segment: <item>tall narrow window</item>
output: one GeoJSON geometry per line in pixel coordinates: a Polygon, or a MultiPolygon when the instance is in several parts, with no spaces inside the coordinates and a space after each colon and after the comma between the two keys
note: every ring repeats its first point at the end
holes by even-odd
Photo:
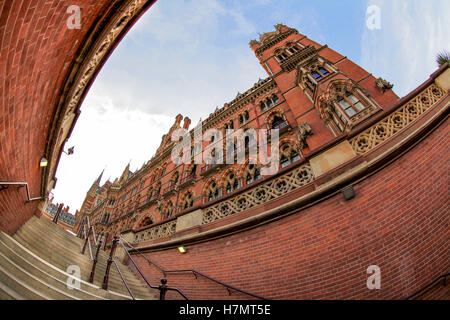
{"type": "Polygon", "coordinates": [[[279,102],[279,99],[277,95],[275,94],[273,94],[272,97],[273,103],[276,104],[279,102]]]}
{"type": "Polygon", "coordinates": [[[219,197],[219,190],[215,182],[212,182],[210,188],[209,187],[208,197],[208,201],[211,201],[219,197]]]}
{"type": "Polygon", "coordinates": [[[244,120],[247,121],[249,120],[249,113],[247,110],[244,114],[244,120]]]}
{"type": "Polygon", "coordinates": [[[263,100],[260,104],[261,111],[265,111],[263,110],[267,109],[267,107],[264,101],[263,100]]]}

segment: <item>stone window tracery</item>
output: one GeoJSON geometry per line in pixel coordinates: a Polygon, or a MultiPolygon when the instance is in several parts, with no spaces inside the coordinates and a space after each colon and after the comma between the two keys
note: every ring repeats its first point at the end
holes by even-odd
{"type": "Polygon", "coordinates": [[[217,184],[213,179],[208,185],[206,191],[207,201],[211,201],[216,199],[220,197],[220,192],[219,188],[217,184]]]}
{"type": "Polygon", "coordinates": [[[262,176],[260,170],[261,169],[254,164],[249,164],[246,169],[245,174],[246,183],[247,185],[252,183],[255,181],[259,180],[262,176]]]}
{"type": "Polygon", "coordinates": [[[334,125],[331,127],[340,132],[351,129],[360,122],[366,119],[381,109],[355,85],[348,81],[341,81],[331,85],[319,99],[319,111],[322,118],[329,120],[334,125]]]}
{"type": "Polygon", "coordinates": [[[193,206],[194,200],[193,201],[193,196],[191,192],[187,192],[185,195],[183,203],[183,209],[187,209],[193,206]]]}
{"type": "Polygon", "coordinates": [[[227,175],[226,180],[226,184],[225,189],[227,194],[228,194],[240,188],[240,183],[234,172],[231,172],[227,175]]]}
{"type": "Polygon", "coordinates": [[[162,211],[162,219],[167,219],[171,217],[173,213],[173,205],[172,201],[169,201],[164,207],[162,211]]]}
{"type": "Polygon", "coordinates": [[[301,159],[298,152],[293,145],[286,143],[280,147],[280,166],[283,168],[301,159]]]}

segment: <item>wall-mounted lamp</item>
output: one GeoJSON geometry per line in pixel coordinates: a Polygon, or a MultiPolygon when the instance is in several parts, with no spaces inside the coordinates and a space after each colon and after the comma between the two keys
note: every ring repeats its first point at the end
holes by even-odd
{"type": "Polygon", "coordinates": [[[349,200],[355,197],[355,192],[353,186],[349,185],[351,186],[347,186],[341,190],[342,193],[344,197],[344,199],[348,201],[349,200]]]}
{"type": "Polygon", "coordinates": [[[44,157],[42,157],[40,161],[40,167],[46,167],[48,164],[48,160],[44,157]]]}
{"type": "Polygon", "coordinates": [[[183,246],[179,246],[178,249],[181,254],[182,252],[182,254],[187,252],[187,249],[183,246]]]}
{"type": "Polygon", "coordinates": [[[67,152],[63,150],[63,152],[67,154],[68,155],[70,155],[74,153],[74,146],[70,147],[67,151],[67,152]]]}

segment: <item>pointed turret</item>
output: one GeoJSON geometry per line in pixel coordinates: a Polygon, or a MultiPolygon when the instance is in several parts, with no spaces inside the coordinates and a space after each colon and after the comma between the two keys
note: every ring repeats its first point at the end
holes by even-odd
{"type": "Polygon", "coordinates": [[[101,173],[97,179],[96,178],[95,184],[96,182],[99,186],[102,178],[102,176],[104,172],[104,168],[101,173]]]}

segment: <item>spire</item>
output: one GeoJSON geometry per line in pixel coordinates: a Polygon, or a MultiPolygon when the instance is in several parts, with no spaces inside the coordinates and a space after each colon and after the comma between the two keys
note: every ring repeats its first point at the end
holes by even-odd
{"type": "Polygon", "coordinates": [[[102,176],[104,172],[104,168],[101,173],[97,179],[96,178],[95,184],[96,182],[99,186],[102,178],[102,176]]]}

